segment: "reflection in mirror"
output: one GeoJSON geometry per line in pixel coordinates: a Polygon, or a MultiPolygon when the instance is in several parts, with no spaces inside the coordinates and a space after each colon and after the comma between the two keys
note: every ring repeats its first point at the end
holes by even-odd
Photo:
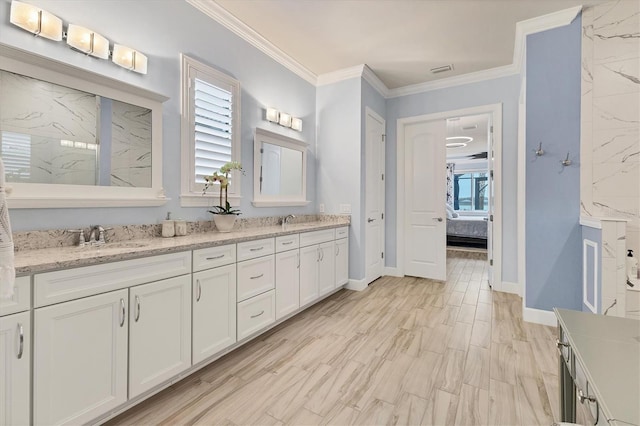
{"type": "Polygon", "coordinates": [[[253,204],[258,207],[277,206],[302,206],[310,203],[306,199],[306,146],[304,142],[257,128],[254,144],[254,197],[253,204]]]}
{"type": "Polygon", "coordinates": [[[274,196],[280,195],[285,196],[302,196],[302,181],[301,177],[302,173],[303,160],[301,151],[264,142],[262,144],[262,161],[261,192],[263,195],[274,196]]]}
{"type": "Polygon", "coordinates": [[[0,153],[5,164],[8,183],[64,184],[150,188],[152,184],[151,155],[152,148],[151,127],[152,110],[134,105],[6,71],[0,69],[0,124],[1,140],[0,153]]]}

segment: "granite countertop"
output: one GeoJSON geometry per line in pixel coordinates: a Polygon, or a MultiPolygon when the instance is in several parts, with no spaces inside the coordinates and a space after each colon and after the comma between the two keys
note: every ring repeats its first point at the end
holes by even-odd
{"type": "Polygon", "coordinates": [[[308,222],[289,224],[285,231],[281,226],[264,226],[249,228],[228,233],[212,232],[196,233],[186,236],[167,238],[158,237],[125,241],[119,241],[109,242],[101,247],[60,247],[19,251],[15,255],[16,275],[21,276],[48,271],[79,267],[111,262],[198,249],[298,233],[339,227],[344,226],[349,226],[349,219],[342,220],[308,222]]]}

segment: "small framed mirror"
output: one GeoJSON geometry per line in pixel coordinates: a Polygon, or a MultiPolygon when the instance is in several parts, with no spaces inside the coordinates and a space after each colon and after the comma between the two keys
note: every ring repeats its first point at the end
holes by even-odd
{"type": "Polygon", "coordinates": [[[303,206],[311,203],[306,198],[306,181],[307,143],[262,129],[257,128],[255,133],[254,146],[254,194],[253,205],[257,207],[290,206],[303,206]]]}

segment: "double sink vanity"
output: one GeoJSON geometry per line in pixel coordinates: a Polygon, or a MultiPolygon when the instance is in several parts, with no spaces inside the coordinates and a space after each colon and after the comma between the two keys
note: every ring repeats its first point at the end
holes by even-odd
{"type": "Polygon", "coordinates": [[[62,247],[18,252],[15,259],[18,275],[14,298],[0,303],[0,337],[8,353],[3,353],[0,374],[2,385],[8,392],[2,399],[0,424],[73,424],[101,422],[123,411],[181,379],[342,288],[348,282],[349,218],[338,218],[332,220],[288,225],[286,230],[279,226],[262,226],[225,234],[210,232],[175,238],[111,242],[99,248],[62,247]]]}

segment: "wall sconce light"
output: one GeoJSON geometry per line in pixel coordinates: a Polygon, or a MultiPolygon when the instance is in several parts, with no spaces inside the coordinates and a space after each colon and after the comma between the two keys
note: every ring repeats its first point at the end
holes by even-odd
{"type": "Polygon", "coordinates": [[[86,28],[73,24],[69,24],[67,29],[66,40],[68,45],[86,54],[103,59],[108,59],[109,55],[109,42],[105,37],[86,28]]]}
{"type": "Polygon", "coordinates": [[[291,127],[292,129],[301,132],[302,130],[302,120],[299,118],[294,117],[292,118],[291,127]]]}
{"type": "Polygon", "coordinates": [[[142,74],[147,74],[147,57],[141,53],[135,50],[125,46],[114,43],[114,47],[112,57],[113,62],[122,67],[142,74]]]}
{"type": "Polygon", "coordinates": [[[266,113],[266,120],[270,122],[273,122],[278,123],[280,114],[275,108],[267,108],[266,113]]]}
{"type": "Polygon", "coordinates": [[[12,1],[10,12],[10,22],[15,25],[38,36],[57,41],[62,40],[62,20],[56,16],[35,6],[17,1],[12,1]]]}
{"type": "Polygon", "coordinates": [[[287,127],[291,127],[292,117],[290,114],[285,113],[281,112],[280,114],[279,123],[281,126],[287,127]]]}
{"type": "Polygon", "coordinates": [[[11,4],[10,17],[11,23],[38,36],[44,37],[56,41],[60,41],[65,38],[68,45],[74,49],[97,58],[107,59],[111,56],[114,63],[122,67],[146,75],[148,61],[147,57],[138,51],[122,45],[114,44],[112,53],[109,49],[109,42],[105,37],[86,28],[73,24],[68,25],[67,32],[63,33],[63,21],[56,16],[33,5],[14,0],[11,4]]]}

